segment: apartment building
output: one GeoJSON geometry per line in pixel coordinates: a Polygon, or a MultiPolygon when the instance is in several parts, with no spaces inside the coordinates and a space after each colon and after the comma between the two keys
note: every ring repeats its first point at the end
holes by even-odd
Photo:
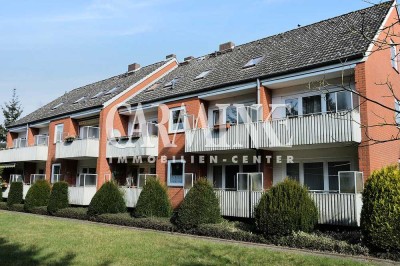
{"type": "Polygon", "coordinates": [[[320,211],[320,223],[351,225],[358,225],[363,183],[372,171],[399,160],[399,141],[384,142],[399,133],[396,127],[377,127],[383,120],[395,125],[400,103],[389,92],[400,93],[398,57],[398,37],[387,33],[388,29],[398,32],[398,14],[394,1],[381,4],[238,46],[231,42],[220,45],[218,51],[197,58],[189,57],[179,64],[172,54],[165,61],[141,68],[136,64],[131,65],[127,73],[74,90],[13,124],[9,129],[7,144],[8,149],[0,152],[0,161],[11,181],[19,179],[30,185],[37,178],[45,178],[52,182],[64,180],[70,183],[70,204],[87,205],[98,188],[107,180],[114,179],[121,185],[128,207],[134,207],[148,176],[154,176],[167,185],[170,198],[175,208],[179,206],[196,178],[205,177],[212,183],[220,199],[222,215],[251,218],[254,207],[264,191],[288,176],[307,186],[320,211]]]}

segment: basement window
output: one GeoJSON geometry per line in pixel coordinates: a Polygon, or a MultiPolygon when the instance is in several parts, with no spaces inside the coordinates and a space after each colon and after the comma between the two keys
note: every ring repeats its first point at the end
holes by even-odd
{"type": "Polygon", "coordinates": [[[115,87],[111,89],[104,95],[108,95],[114,93],[118,88],[119,87],[115,87]]]}
{"type": "Polygon", "coordinates": [[[264,56],[260,56],[260,57],[253,58],[248,61],[243,67],[243,68],[247,68],[252,67],[256,65],[260,62],[262,61],[263,57],[264,56]]]}
{"type": "Polygon", "coordinates": [[[195,80],[199,80],[205,78],[211,71],[212,70],[209,70],[205,71],[201,73],[197,76],[193,79],[195,80]]]}
{"type": "Polygon", "coordinates": [[[58,108],[64,104],[62,103],[60,103],[58,104],[52,108],[54,110],[58,108]]]}
{"type": "Polygon", "coordinates": [[[73,103],[76,104],[84,100],[85,98],[86,97],[82,97],[80,98],[73,103]]]}
{"type": "Polygon", "coordinates": [[[99,92],[95,95],[91,97],[93,98],[92,99],[98,98],[99,96],[103,94],[103,91],[99,92]]]}

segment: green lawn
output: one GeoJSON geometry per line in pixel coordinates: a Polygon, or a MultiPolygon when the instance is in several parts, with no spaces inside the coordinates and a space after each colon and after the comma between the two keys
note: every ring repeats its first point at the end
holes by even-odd
{"type": "Polygon", "coordinates": [[[34,216],[0,211],[0,265],[251,265],[362,265],[349,260],[339,260],[308,255],[301,255],[294,252],[281,252],[273,251],[263,248],[254,248],[233,244],[225,244],[182,236],[176,236],[154,232],[146,232],[100,225],[83,223],[76,221],[57,220],[47,217],[34,216]]]}

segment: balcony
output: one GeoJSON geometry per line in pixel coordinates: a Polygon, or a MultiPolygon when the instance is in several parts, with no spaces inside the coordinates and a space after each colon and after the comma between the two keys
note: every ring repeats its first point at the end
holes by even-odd
{"type": "Polygon", "coordinates": [[[80,174],[77,179],[75,187],[69,187],[68,189],[69,199],[69,203],[73,205],[88,206],[96,193],[97,189],[97,175],[95,174],[80,174]]]}
{"type": "Polygon", "coordinates": [[[36,135],[35,138],[34,146],[28,146],[26,139],[22,138],[15,139],[13,142],[13,148],[0,151],[0,163],[14,162],[33,161],[33,162],[38,161],[47,161],[48,153],[48,136],[42,135],[36,135]]]}
{"type": "Polygon", "coordinates": [[[110,139],[108,143],[106,156],[109,158],[133,157],[140,156],[154,156],[154,157],[158,155],[158,129],[155,124],[147,123],[139,130],[130,136],[110,139]]]}
{"type": "Polygon", "coordinates": [[[344,112],[317,114],[308,116],[296,117],[234,125],[221,131],[216,129],[206,128],[191,129],[186,131],[186,143],[185,148],[186,152],[210,152],[226,150],[251,149],[274,149],[289,148],[293,146],[331,144],[335,144],[340,143],[344,144],[361,142],[360,116],[358,111],[348,111],[344,112]]]}
{"type": "Polygon", "coordinates": [[[12,174],[11,176],[10,174],[10,183],[6,190],[2,193],[2,197],[4,198],[8,198],[8,194],[9,194],[12,183],[17,182],[22,182],[23,184],[23,198],[24,200],[31,186],[30,184],[25,184],[23,181],[23,176],[21,175],[12,174]]]}
{"type": "Polygon", "coordinates": [[[81,129],[81,136],[77,137],[67,137],[63,139],[59,136],[60,141],[56,143],[56,159],[68,159],[91,158],[97,158],[99,155],[99,136],[100,132],[99,128],[95,127],[85,127],[81,129]]]}

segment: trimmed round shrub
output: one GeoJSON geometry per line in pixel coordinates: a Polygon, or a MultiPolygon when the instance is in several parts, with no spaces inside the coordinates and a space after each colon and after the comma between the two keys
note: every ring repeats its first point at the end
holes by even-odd
{"type": "Polygon", "coordinates": [[[257,229],[265,235],[288,235],[294,232],[300,231],[307,232],[312,232],[318,221],[318,212],[314,202],[310,197],[308,193],[308,189],[304,187],[294,180],[287,179],[273,187],[268,192],[264,193],[258,205],[255,210],[255,217],[257,229]]]}
{"type": "Polygon", "coordinates": [[[361,226],[363,237],[365,244],[372,248],[380,250],[400,250],[400,170],[395,166],[389,166],[380,170],[374,171],[367,181],[365,187],[363,194],[363,205],[361,215],[361,226]]]}
{"type": "Polygon", "coordinates": [[[142,217],[171,217],[172,213],[172,207],[168,195],[166,187],[162,185],[159,181],[154,178],[151,178],[147,180],[145,185],[139,197],[135,211],[135,216],[142,217]]]}
{"type": "Polygon", "coordinates": [[[21,182],[12,182],[10,185],[10,190],[8,195],[7,204],[9,206],[11,206],[15,204],[21,204],[23,201],[23,183],[21,182]]]}
{"type": "Polygon", "coordinates": [[[97,215],[108,213],[121,213],[126,212],[126,206],[122,191],[121,192],[119,188],[115,182],[105,182],[102,186],[96,193],[90,203],[88,210],[88,215],[92,216],[97,215]]]}
{"type": "Polygon", "coordinates": [[[202,178],[197,181],[187,195],[174,218],[174,222],[181,228],[186,229],[195,228],[202,224],[213,224],[220,223],[222,219],[220,212],[219,200],[216,195],[212,187],[206,179],[202,178]]]}
{"type": "Polygon", "coordinates": [[[24,207],[25,211],[31,211],[34,207],[38,207],[47,206],[49,201],[51,190],[50,184],[45,180],[39,180],[34,183],[31,187],[27,193],[25,200],[24,207]]]}
{"type": "Polygon", "coordinates": [[[49,201],[47,208],[48,212],[52,214],[56,213],[58,210],[63,209],[69,207],[69,206],[68,183],[64,182],[58,182],[54,184],[53,185],[49,201]]]}

